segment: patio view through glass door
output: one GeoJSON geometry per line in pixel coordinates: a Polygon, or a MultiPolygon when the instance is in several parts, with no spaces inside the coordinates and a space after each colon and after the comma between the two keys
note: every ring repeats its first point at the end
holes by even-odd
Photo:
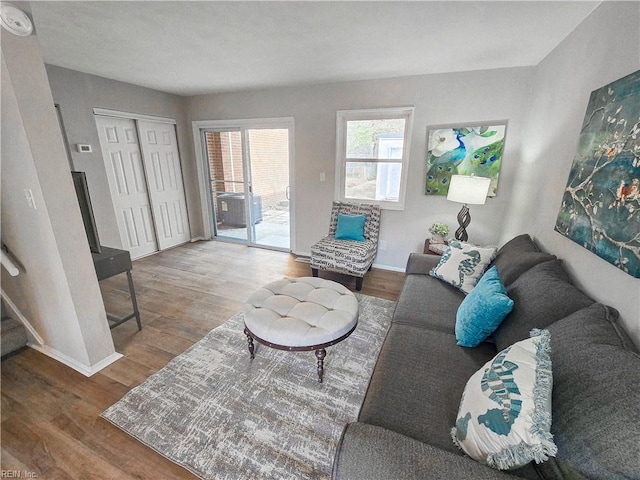
{"type": "Polygon", "coordinates": [[[214,234],[218,238],[236,240],[260,246],[286,250],[290,250],[290,212],[289,167],[289,128],[240,128],[231,130],[203,131],[210,174],[210,178],[214,234]]]}

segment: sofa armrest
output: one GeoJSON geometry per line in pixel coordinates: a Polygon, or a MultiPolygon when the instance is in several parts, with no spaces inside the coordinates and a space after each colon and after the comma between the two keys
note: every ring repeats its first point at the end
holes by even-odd
{"type": "Polygon", "coordinates": [[[408,260],[406,268],[406,274],[417,274],[428,275],[431,269],[438,265],[442,257],[438,255],[421,254],[417,253],[411,253],[408,260]]]}
{"type": "Polygon", "coordinates": [[[467,457],[440,449],[378,426],[357,422],[346,426],[336,452],[332,476],[333,480],[359,480],[383,479],[422,480],[426,479],[487,480],[509,480],[517,477],[487,467],[467,457]]]}

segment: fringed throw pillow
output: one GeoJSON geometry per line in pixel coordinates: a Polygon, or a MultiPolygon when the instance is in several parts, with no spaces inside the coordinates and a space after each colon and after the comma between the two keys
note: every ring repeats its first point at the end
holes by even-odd
{"type": "Polygon", "coordinates": [[[550,432],[551,416],[552,374],[550,354],[550,335],[548,331],[534,329],[531,333],[531,338],[519,342],[503,350],[471,377],[465,388],[452,436],[454,443],[472,458],[497,469],[504,470],[518,468],[532,461],[540,463],[556,455],[557,449],[550,432]]]}

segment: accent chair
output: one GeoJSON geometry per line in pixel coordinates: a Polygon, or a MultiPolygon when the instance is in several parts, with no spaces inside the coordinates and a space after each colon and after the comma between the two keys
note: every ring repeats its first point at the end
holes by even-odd
{"type": "Polygon", "coordinates": [[[311,265],[313,277],[317,277],[319,270],[335,272],[350,275],[356,277],[356,290],[361,291],[364,275],[371,267],[377,253],[380,222],[380,206],[371,204],[360,204],[341,202],[333,202],[329,231],[329,234],[311,247],[311,265]],[[364,241],[335,239],[339,214],[350,215],[357,215],[366,214],[364,229],[364,241]]]}

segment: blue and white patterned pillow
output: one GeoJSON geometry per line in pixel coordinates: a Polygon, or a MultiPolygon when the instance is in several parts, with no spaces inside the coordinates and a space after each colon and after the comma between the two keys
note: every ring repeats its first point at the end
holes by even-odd
{"type": "Polygon", "coordinates": [[[550,333],[546,330],[532,330],[531,338],[518,342],[502,351],[471,377],[464,390],[455,426],[451,432],[454,443],[472,458],[497,469],[504,470],[518,468],[532,461],[541,463],[558,452],[550,432],[551,418],[552,374],[550,354],[550,333]]]}
{"type": "Polygon", "coordinates": [[[458,288],[466,293],[470,293],[486,269],[489,264],[495,257],[497,250],[495,246],[481,247],[456,241],[452,241],[442,257],[438,265],[430,271],[430,275],[440,279],[458,288]]]}

